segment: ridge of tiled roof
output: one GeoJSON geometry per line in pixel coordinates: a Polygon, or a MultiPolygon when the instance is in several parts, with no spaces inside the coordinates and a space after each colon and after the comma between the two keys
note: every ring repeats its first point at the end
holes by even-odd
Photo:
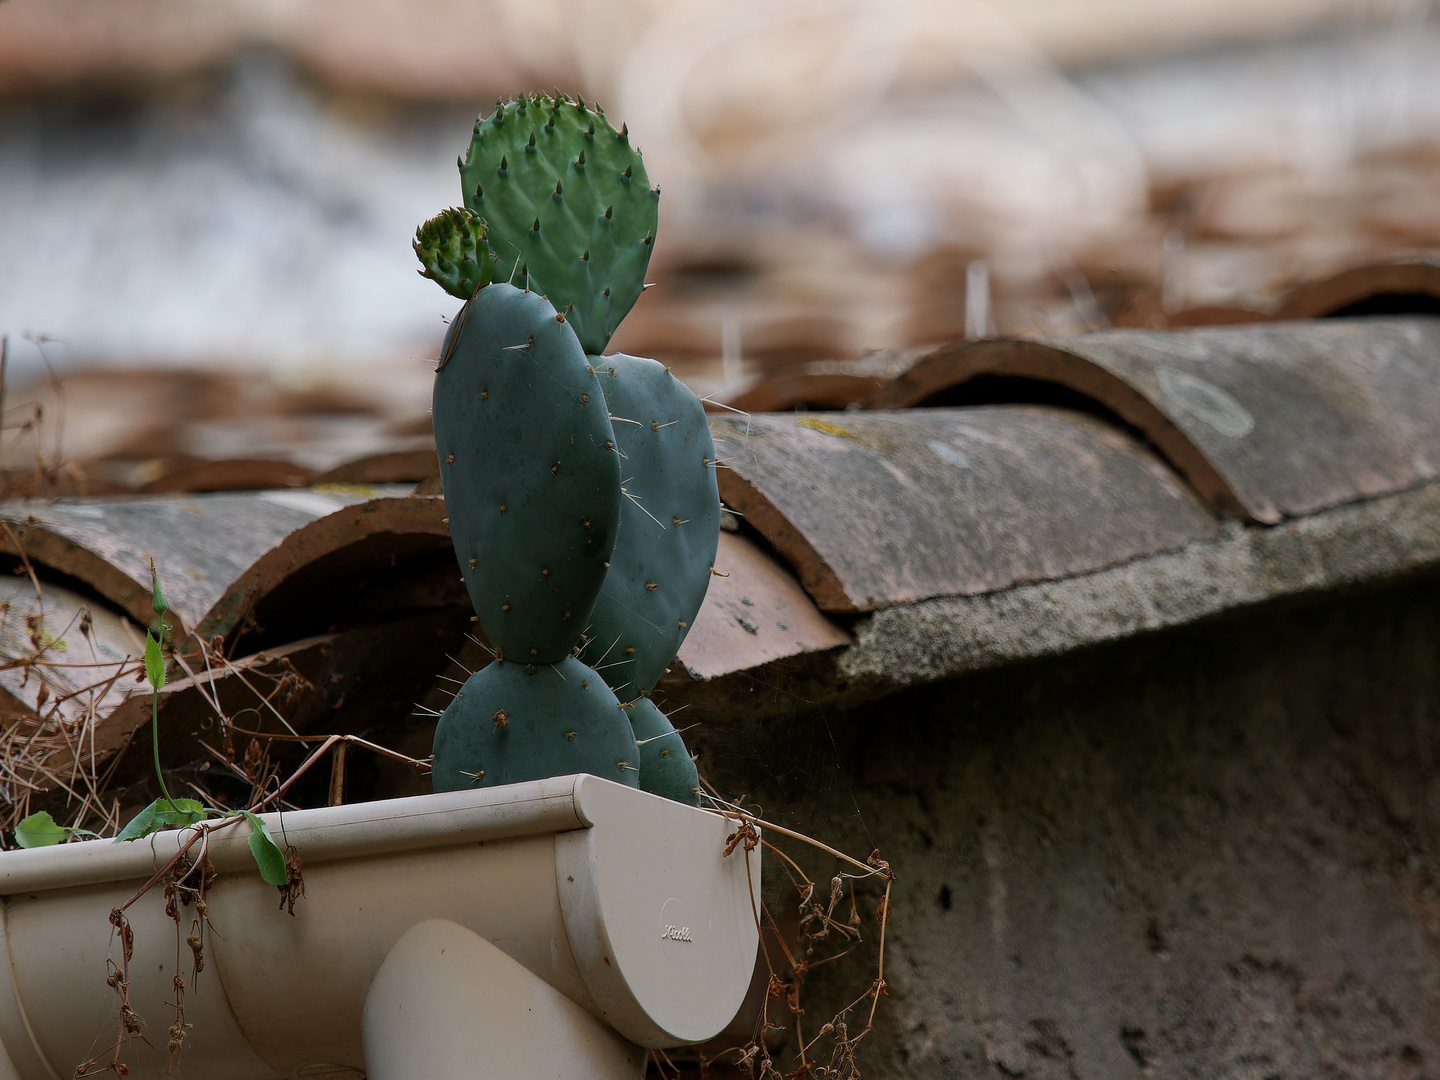
{"type": "MultiPolygon", "coordinates": [[[[1440,567],[1440,320],[1418,318],[1279,323],[1160,332],[1134,330],[948,346],[924,357],[870,400],[905,405],[942,401],[989,376],[1051,383],[1072,396],[980,404],[713,417],[722,497],[741,518],[722,538],[717,577],[678,659],[659,687],[668,703],[761,711],[794,701],[851,703],[916,684],[1164,629],[1256,605],[1382,582],[1440,567]]],[[[369,711],[416,700],[461,658],[432,640],[474,630],[447,540],[443,499],[404,487],[353,484],[314,489],[3,503],[0,550],[25,558],[54,593],[37,641],[72,631],[82,606],[93,608],[92,640],[123,659],[148,619],[148,559],[159,564],[180,629],[224,648],[228,671],[178,680],[162,696],[166,715],[200,725],[217,677],[238,686],[244,671],[281,663],[309,673],[312,722],[344,723],[359,700],[331,687],[367,684],[369,711]]],[[[94,752],[120,752],[149,714],[131,688],[109,681],[95,704],[94,752]]],[[[38,720],[75,706],[39,697],[18,668],[0,680],[8,712],[38,720]]],[[[372,473],[428,471],[420,449],[401,462],[383,460],[372,473]]]]}

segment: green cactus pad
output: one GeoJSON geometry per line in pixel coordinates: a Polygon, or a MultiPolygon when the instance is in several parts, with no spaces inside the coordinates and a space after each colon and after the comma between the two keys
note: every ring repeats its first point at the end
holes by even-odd
{"type": "Polygon", "coordinates": [[[433,785],[435,792],[494,786],[575,773],[589,773],[633,787],[639,782],[639,750],[625,711],[600,676],[572,657],[555,664],[524,665],[508,662],[492,663],[469,679],[438,721],[434,742],[433,785]]]}
{"type": "Polygon", "coordinates": [[[599,377],[620,452],[623,495],[618,536],[610,566],[588,626],[582,658],[597,668],[619,695],[628,699],[650,691],[673,659],[706,595],[718,544],[720,508],[715,472],[715,452],[703,406],[691,390],[657,361],[617,354],[589,358],[599,377]]]}
{"type": "Polygon", "coordinates": [[[488,241],[485,223],[467,209],[449,208],[423,223],[417,230],[412,246],[423,267],[421,275],[440,284],[448,293],[462,300],[470,300],[480,288],[494,280],[495,256],[488,241]]]}
{"type": "Polygon", "coordinates": [[[602,391],[572,331],[543,298],[502,283],[483,288],[451,322],[434,388],[433,422],[453,545],[482,629],[507,661],[554,664],[568,655],[585,629],[613,547],[620,511],[620,465],[602,391]]]}
{"type": "Polygon", "coordinates": [[[460,169],[465,205],[485,220],[496,253],[498,280],[515,281],[528,272],[530,288],[545,294],[557,310],[565,313],[587,353],[602,353],[616,327],[640,295],[655,236],[659,191],[651,188],[640,154],[630,146],[627,130],[616,131],[603,113],[579,100],[538,94],[498,103],[493,114],[477,121],[466,158],[460,169]]]}
{"type": "Polygon", "coordinates": [[[666,716],[647,698],[640,698],[626,707],[640,754],[639,788],[644,791],[690,805],[699,805],[699,784],[698,773],[681,737],[666,716]]]}

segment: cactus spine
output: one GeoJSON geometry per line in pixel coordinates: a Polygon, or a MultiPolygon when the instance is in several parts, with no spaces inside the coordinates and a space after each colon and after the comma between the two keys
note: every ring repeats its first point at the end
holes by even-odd
{"type": "Polygon", "coordinates": [[[665,367],[643,358],[598,355],[639,295],[655,236],[657,196],[627,135],[578,98],[530,95],[506,102],[478,121],[461,171],[466,207],[446,211],[417,230],[415,249],[426,275],[466,302],[446,337],[435,384],[434,427],[454,547],[479,622],[498,658],[468,681],[437,724],[433,777],[436,790],[500,784],[583,770],[685,802],[698,803],[698,775],[682,740],[647,696],[670,662],[703,601],[718,543],[719,515],[712,446],[701,403],[665,367]]]}

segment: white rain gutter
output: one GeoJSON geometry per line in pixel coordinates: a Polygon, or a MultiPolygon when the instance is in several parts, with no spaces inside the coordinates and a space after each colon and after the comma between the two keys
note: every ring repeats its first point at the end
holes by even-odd
{"type": "MultiPolygon", "coordinates": [[[[276,908],[276,889],[261,882],[250,855],[245,824],[211,835],[208,853],[220,876],[207,892],[206,968],[185,996],[184,1075],[212,1080],[433,1080],[471,1077],[639,1079],[647,1048],[698,1042],[716,1035],[736,1014],[752,977],[758,941],[752,886],[759,891],[760,851],[723,856],[729,821],[586,774],[477,790],[263,816],[278,842],[284,837],[301,852],[306,893],[291,917],[276,908]]],[[[107,958],[121,959],[109,918],[189,835],[170,830],[128,845],[105,840],[0,853],[5,959],[0,968],[0,1080],[68,1080],[79,1063],[114,1045],[118,996],[107,983],[107,958]]],[[[122,1054],[134,1080],[164,1077],[176,962],[190,984],[190,949],[180,944],[157,887],[126,912],[135,936],[129,1002],[148,1023],[148,1042],[131,1041],[122,1054]]],[[[181,938],[191,933],[187,908],[181,938]]]]}

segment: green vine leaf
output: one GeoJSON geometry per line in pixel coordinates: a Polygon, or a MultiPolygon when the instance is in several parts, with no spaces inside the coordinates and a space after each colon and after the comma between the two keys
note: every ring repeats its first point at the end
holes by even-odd
{"type": "Polygon", "coordinates": [[[160,799],[154,804],[157,822],[163,827],[181,827],[195,824],[206,819],[209,813],[202,803],[195,799],[179,798],[171,800],[160,799]]]}
{"type": "Polygon", "coordinates": [[[164,660],[159,641],[147,631],[144,661],[146,676],[151,686],[157,692],[164,687],[166,677],[164,660]]]}
{"type": "Polygon", "coordinates": [[[156,805],[163,800],[158,800],[143,809],[129,822],[125,826],[116,837],[115,843],[137,840],[158,830],[161,826],[155,822],[156,805]]]}
{"type": "Polygon", "coordinates": [[[255,814],[245,811],[244,816],[251,826],[248,843],[262,878],[268,885],[284,888],[288,882],[288,876],[284,854],[274,840],[266,824],[255,814]]]}
{"type": "Polygon", "coordinates": [[[208,812],[198,800],[184,798],[171,800],[160,798],[143,809],[128,823],[115,839],[116,843],[140,839],[165,828],[182,827],[196,824],[206,819],[208,812]]]}
{"type": "Polygon", "coordinates": [[[20,847],[28,848],[52,846],[63,842],[69,834],[69,830],[57,824],[47,811],[39,811],[28,816],[18,823],[15,830],[15,840],[20,847]]]}

